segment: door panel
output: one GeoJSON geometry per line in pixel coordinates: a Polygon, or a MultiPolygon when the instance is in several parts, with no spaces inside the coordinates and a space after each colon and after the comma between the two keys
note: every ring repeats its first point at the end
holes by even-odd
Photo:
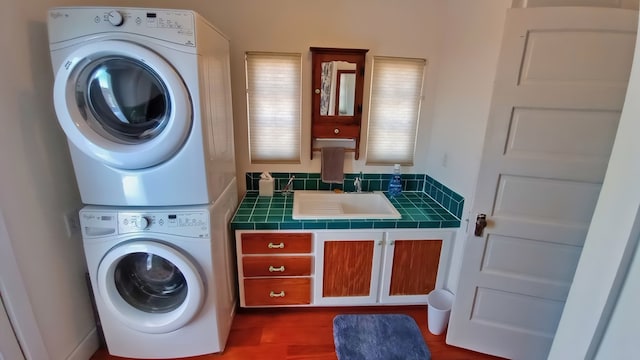
{"type": "Polygon", "coordinates": [[[599,162],[608,160],[612,146],[612,141],[616,131],[620,112],[616,111],[600,111],[573,109],[529,108],[514,108],[514,110],[509,127],[505,156],[514,160],[523,159],[538,159],[546,162],[550,161],[585,162],[591,167],[599,162]],[[589,141],[580,141],[592,131],[604,134],[605,136],[594,138],[589,141]],[[577,132],[578,136],[574,136],[577,132]]]}
{"type": "Polygon", "coordinates": [[[563,302],[555,300],[485,288],[479,287],[477,293],[471,321],[481,323],[510,332],[513,331],[552,339],[563,308],[563,302]]]}
{"type": "Polygon", "coordinates": [[[495,203],[492,213],[496,216],[525,219],[529,221],[546,222],[558,224],[574,224],[588,226],[600,189],[600,184],[596,184],[577,181],[507,175],[501,175],[499,180],[495,203]]]}
{"type": "Polygon", "coordinates": [[[481,271],[519,280],[534,282],[549,286],[552,285],[565,287],[568,291],[572,280],[573,270],[577,264],[580,253],[580,247],[554,243],[496,235],[490,235],[487,240],[486,252],[481,267],[481,271]],[[515,259],[510,256],[515,253],[528,254],[528,258],[521,258],[515,259]],[[538,260],[544,258],[544,262],[538,260]]]}
{"type": "Polygon", "coordinates": [[[635,37],[632,33],[620,33],[614,30],[591,30],[551,29],[547,28],[538,30],[532,29],[528,32],[524,53],[523,65],[521,69],[520,86],[536,85],[545,86],[573,86],[580,83],[584,83],[591,87],[596,86],[626,88],[632,61],[632,57],[625,56],[619,57],[620,49],[634,49],[635,37]],[[594,47],[600,50],[598,56],[592,56],[594,47]]]}
{"type": "Polygon", "coordinates": [[[486,213],[489,225],[481,236],[470,234],[465,247],[459,283],[446,342],[454,345],[509,358],[524,359],[546,358],[559,321],[603,180],[623,103],[634,50],[637,12],[614,9],[590,8],[535,8],[531,9],[510,9],[507,14],[481,165],[472,213],[486,213]]]}

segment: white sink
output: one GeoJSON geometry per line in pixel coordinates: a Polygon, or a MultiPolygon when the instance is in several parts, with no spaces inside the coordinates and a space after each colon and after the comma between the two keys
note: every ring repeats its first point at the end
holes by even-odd
{"type": "Polygon", "coordinates": [[[306,191],[294,191],[294,198],[292,218],[297,220],[308,219],[401,219],[400,214],[382,192],[346,193],[338,193],[331,191],[306,191]]]}

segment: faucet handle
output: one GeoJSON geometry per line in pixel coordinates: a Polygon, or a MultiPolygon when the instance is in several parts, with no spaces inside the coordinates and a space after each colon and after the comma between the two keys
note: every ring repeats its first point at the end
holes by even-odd
{"type": "Polygon", "coordinates": [[[361,178],[358,176],[356,176],[354,180],[354,184],[355,190],[356,192],[360,192],[362,191],[361,184],[361,178]]]}
{"type": "Polygon", "coordinates": [[[285,196],[286,195],[293,192],[293,182],[296,176],[292,175],[282,190],[282,192],[285,196]]]}

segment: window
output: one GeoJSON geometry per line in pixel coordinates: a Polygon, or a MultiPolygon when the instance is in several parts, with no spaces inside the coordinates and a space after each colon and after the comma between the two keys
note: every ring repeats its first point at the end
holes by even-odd
{"type": "Polygon", "coordinates": [[[301,54],[249,52],[246,55],[246,81],[247,109],[249,125],[249,140],[251,163],[278,162],[300,162],[300,152],[301,84],[301,54]]]}
{"type": "Polygon", "coordinates": [[[383,57],[374,57],[373,61],[367,145],[367,164],[391,164],[396,163],[412,165],[414,156],[419,114],[421,104],[423,80],[426,60],[418,59],[383,57]]]}

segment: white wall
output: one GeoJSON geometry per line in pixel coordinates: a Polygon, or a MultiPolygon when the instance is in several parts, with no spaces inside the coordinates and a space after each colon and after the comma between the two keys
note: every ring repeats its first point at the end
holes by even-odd
{"type": "MultiPolygon", "coordinates": [[[[507,8],[510,6],[511,0],[495,0],[473,1],[456,0],[447,2],[443,15],[442,46],[439,52],[442,60],[438,73],[438,82],[436,86],[431,131],[428,138],[429,147],[425,155],[427,173],[464,197],[465,201],[463,216],[465,221],[471,208],[477,180],[496,68],[507,8]]],[[[467,235],[467,222],[463,221],[454,243],[451,268],[447,287],[454,292],[457,287],[462,252],[467,235]]]]}
{"type": "MultiPolygon", "coordinates": [[[[0,212],[4,215],[7,236],[0,237],[4,249],[12,249],[13,253],[6,251],[0,252],[0,261],[5,266],[14,259],[25,292],[8,291],[2,295],[22,344],[31,344],[37,359],[63,359],[73,355],[82,358],[82,349],[76,349],[95,326],[84,277],[85,265],[80,236],[67,237],[62,214],[81,206],[63,134],[57,123],[52,104],[52,71],[49,59],[45,11],[50,4],[45,1],[6,1],[3,8],[7,15],[0,24],[3,48],[0,90],[0,108],[2,112],[2,127],[0,135],[0,212]],[[32,320],[20,316],[21,307],[25,305],[23,295],[27,296],[34,314],[32,320]],[[39,338],[46,354],[38,343],[39,338]]],[[[0,276],[0,282],[11,289],[16,279],[4,271],[0,276]]]]}
{"type": "MultiPolygon", "coordinates": [[[[441,2],[431,0],[390,2],[381,0],[368,1],[364,0],[349,1],[333,0],[314,2],[290,0],[269,1],[253,0],[238,2],[220,0],[207,3],[207,7],[200,6],[200,12],[231,38],[233,91],[238,169],[239,175],[249,171],[279,171],[320,172],[319,153],[315,153],[312,161],[309,156],[311,121],[311,58],[308,47],[335,47],[368,49],[367,58],[363,122],[365,125],[368,112],[371,60],[373,56],[380,55],[427,58],[428,64],[425,86],[426,99],[422,114],[420,138],[426,138],[434,93],[439,57],[438,50],[441,37],[441,2]],[[249,161],[245,94],[244,55],[245,51],[276,51],[301,53],[303,61],[302,128],[302,160],[300,165],[251,165],[249,161]]],[[[391,167],[365,167],[366,136],[361,142],[361,160],[355,161],[352,154],[347,154],[344,172],[391,172],[391,167]]],[[[402,169],[407,172],[426,172],[425,164],[426,142],[422,141],[418,146],[415,167],[402,169]]]]}

